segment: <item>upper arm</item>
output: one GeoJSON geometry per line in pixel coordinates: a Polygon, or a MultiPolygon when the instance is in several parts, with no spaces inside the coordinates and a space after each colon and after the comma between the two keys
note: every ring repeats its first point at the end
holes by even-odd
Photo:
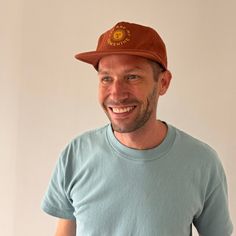
{"type": "Polygon", "coordinates": [[[72,164],[72,159],[71,155],[73,155],[73,149],[72,151],[69,145],[62,153],[59,158],[55,167],[46,193],[41,204],[41,208],[47,213],[53,216],[57,217],[61,219],[68,219],[75,220],[74,211],[73,201],[70,195],[70,184],[73,177],[73,172],[74,172],[72,164]]]}
{"type": "Polygon", "coordinates": [[[63,219],[59,219],[57,226],[56,232],[55,236],[76,236],[76,221],[74,220],[63,219]]]}
{"type": "Polygon", "coordinates": [[[227,191],[226,180],[224,177],[224,179],[220,185],[215,188],[207,198],[204,204],[203,210],[202,211],[200,215],[196,218],[195,218],[193,222],[198,231],[200,235],[205,236],[205,235],[209,236],[213,235],[216,236],[227,235],[227,236],[232,234],[232,229],[233,229],[229,213],[228,204],[227,191]]]}

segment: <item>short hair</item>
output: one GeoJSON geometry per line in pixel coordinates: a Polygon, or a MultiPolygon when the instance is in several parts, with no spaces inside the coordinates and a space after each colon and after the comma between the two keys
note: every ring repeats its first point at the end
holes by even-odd
{"type": "Polygon", "coordinates": [[[164,71],[165,71],[164,67],[159,63],[155,61],[151,60],[148,60],[151,66],[153,71],[154,81],[156,81],[157,83],[159,76],[159,74],[164,71]]]}

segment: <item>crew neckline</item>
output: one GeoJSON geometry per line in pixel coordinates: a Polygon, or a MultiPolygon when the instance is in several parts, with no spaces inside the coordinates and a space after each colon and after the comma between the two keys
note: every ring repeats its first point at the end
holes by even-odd
{"type": "Polygon", "coordinates": [[[162,142],[157,146],[153,148],[149,149],[141,150],[130,148],[121,143],[115,136],[112,128],[111,124],[108,125],[106,135],[107,140],[111,147],[116,153],[120,157],[121,157],[135,161],[149,161],[158,159],[165,155],[171,148],[172,147],[175,140],[176,135],[176,131],[174,127],[164,122],[167,126],[167,132],[166,136],[162,142]]]}

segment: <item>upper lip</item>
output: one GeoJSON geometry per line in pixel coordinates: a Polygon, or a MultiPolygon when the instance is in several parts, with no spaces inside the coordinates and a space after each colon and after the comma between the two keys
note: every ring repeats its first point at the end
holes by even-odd
{"type": "Polygon", "coordinates": [[[132,104],[126,105],[128,104],[124,105],[120,104],[122,105],[107,105],[107,107],[112,108],[122,108],[133,107],[137,105],[132,104]]]}
{"type": "Polygon", "coordinates": [[[109,107],[112,109],[122,110],[123,108],[123,110],[128,109],[134,108],[134,106],[127,106],[125,107],[109,107]]]}
{"type": "Polygon", "coordinates": [[[132,107],[136,107],[138,105],[131,104],[129,105],[107,105],[108,108],[113,109],[117,109],[115,108],[119,109],[123,109],[132,107]]]}

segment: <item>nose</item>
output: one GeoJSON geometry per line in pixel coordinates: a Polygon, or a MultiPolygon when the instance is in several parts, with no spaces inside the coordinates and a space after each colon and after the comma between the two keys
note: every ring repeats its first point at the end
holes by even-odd
{"type": "Polygon", "coordinates": [[[111,86],[110,91],[110,95],[111,99],[113,99],[115,101],[122,101],[128,98],[128,93],[127,86],[125,82],[125,81],[120,80],[118,79],[119,80],[114,80],[111,86]]]}

